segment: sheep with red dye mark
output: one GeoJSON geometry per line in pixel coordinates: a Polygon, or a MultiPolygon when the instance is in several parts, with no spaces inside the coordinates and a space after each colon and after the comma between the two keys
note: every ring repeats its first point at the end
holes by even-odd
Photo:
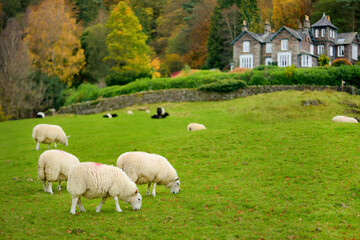
{"type": "Polygon", "coordinates": [[[100,212],[101,207],[108,197],[113,197],[115,201],[116,211],[121,212],[118,200],[120,199],[130,204],[134,210],[138,210],[141,208],[142,198],[134,182],[120,169],[116,167],[104,164],[89,162],[85,162],[77,165],[73,168],[71,170],[68,177],[67,191],[72,195],[72,204],[70,213],[75,214],[76,209],[76,205],[78,205],[80,211],[85,211],[81,201],[82,196],[89,199],[102,198],[101,203],[96,207],[96,212],[100,212]]]}
{"type": "Polygon", "coordinates": [[[63,151],[57,150],[47,150],[40,155],[37,168],[38,170],[38,178],[42,181],[44,190],[46,192],[53,194],[52,186],[51,182],[58,182],[57,188],[60,192],[61,188],[61,181],[65,181],[68,179],[68,175],[71,169],[76,165],[80,163],[78,158],[71,154],[63,151]]]}
{"type": "Polygon", "coordinates": [[[342,116],[336,116],[333,118],[332,119],[333,122],[342,123],[358,123],[358,120],[352,117],[342,116]]]}
{"type": "Polygon", "coordinates": [[[190,131],[195,131],[202,130],[206,130],[206,127],[202,124],[194,123],[190,123],[189,125],[188,123],[187,130],[190,131]]]}
{"type": "Polygon", "coordinates": [[[50,147],[50,143],[54,143],[55,148],[57,147],[57,143],[61,143],[65,145],[66,147],[68,144],[68,138],[71,136],[67,136],[61,127],[57,125],[43,124],[37,124],[33,129],[32,136],[35,141],[36,141],[36,150],[40,150],[39,144],[41,143],[48,144],[48,150],[50,147]]]}
{"type": "Polygon", "coordinates": [[[156,197],[156,185],[162,185],[170,189],[171,192],[177,194],[180,189],[180,183],[179,178],[174,168],[168,161],[165,157],[156,154],[152,154],[144,152],[128,152],[119,156],[117,160],[117,166],[125,172],[129,177],[133,181],[137,184],[148,184],[147,191],[147,195],[150,195],[150,187],[153,182],[153,186],[152,195],[156,197]]]}

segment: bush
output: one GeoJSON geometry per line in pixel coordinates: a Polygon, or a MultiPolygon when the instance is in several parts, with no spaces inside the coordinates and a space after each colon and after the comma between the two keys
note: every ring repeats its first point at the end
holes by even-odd
{"type": "Polygon", "coordinates": [[[241,80],[231,79],[225,79],[220,81],[202,85],[199,88],[199,90],[209,92],[213,91],[214,92],[229,92],[234,91],[241,88],[246,88],[247,86],[245,82],[241,80]]]}
{"type": "Polygon", "coordinates": [[[83,102],[97,99],[99,95],[99,88],[95,85],[87,83],[84,83],[80,85],[76,91],[74,89],[70,89],[66,90],[64,94],[69,96],[66,99],[64,104],[65,106],[73,104],[79,102],[83,102]]]}
{"type": "Polygon", "coordinates": [[[2,109],[2,107],[0,104],[0,122],[6,121],[12,117],[10,116],[5,116],[5,115],[2,109]]]}
{"type": "Polygon", "coordinates": [[[270,84],[269,80],[266,79],[263,71],[255,71],[253,75],[252,77],[251,75],[250,81],[247,83],[250,85],[268,85],[270,84]]]}
{"type": "Polygon", "coordinates": [[[321,66],[325,66],[329,65],[330,59],[330,58],[323,54],[318,58],[318,65],[321,66]]]}
{"type": "Polygon", "coordinates": [[[331,65],[334,66],[348,65],[352,65],[347,59],[343,58],[338,58],[340,59],[337,59],[333,61],[332,61],[331,65]]]}
{"type": "Polygon", "coordinates": [[[136,80],[136,79],[145,78],[151,78],[151,73],[147,72],[142,72],[129,71],[125,72],[114,72],[108,75],[105,79],[107,86],[120,85],[125,85],[136,80]]]}

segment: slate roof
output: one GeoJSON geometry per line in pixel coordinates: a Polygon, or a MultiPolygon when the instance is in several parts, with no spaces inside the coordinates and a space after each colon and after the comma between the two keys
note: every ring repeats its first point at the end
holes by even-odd
{"type": "Polygon", "coordinates": [[[239,36],[235,38],[231,44],[233,45],[236,42],[246,33],[247,33],[256,40],[261,43],[263,43],[262,39],[260,38],[258,34],[248,31],[243,31],[245,32],[242,32],[239,36]]]}
{"type": "Polygon", "coordinates": [[[301,41],[302,39],[302,38],[298,32],[292,29],[285,26],[284,26],[278,30],[270,39],[271,42],[284,28],[286,30],[292,35],[296,38],[301,41]]]}
{"type": "Polygon", "coordinates": [[[258,34],[258,35],[264,43],[269,42],[271,42],[271,38],[273,37],[275,33],[273,33],[269,32],[271,33],[262,34],[258,34]]]}
{"type": "Polygon", "coordinates": [[[358,37],[356,32],[352,32],[348,33],[339,33],[337,34],[336,45],[338,45],[351,44],[353,39],[357,37],[358,37]]]}
{"type": "Polygon", "coordinates": [[[331,23],[326,16],[324,12],[323,15],[321,19],[312,25],[310,26],[314,28],[315,27],[322,27],[329,26],[336,29],[337,30],[338,28],[331,23]]]}

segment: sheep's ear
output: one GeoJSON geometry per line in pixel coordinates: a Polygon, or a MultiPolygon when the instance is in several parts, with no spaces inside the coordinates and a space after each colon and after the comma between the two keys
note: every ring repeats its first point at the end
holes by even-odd
{"type": "Polygon", "coordinates": [[[173,180],[175,181],[179,180],[179,177],[178,177],[173,180]]]}
{"type": "Polygon", "coordinates": [[[138,189],[136,189],[135,194],[138,194],[138,189]]]}
{"type": "Polygon", "coordinates": [[[69,135],[65,138],[70,138],[70,135],[69,135]]]}

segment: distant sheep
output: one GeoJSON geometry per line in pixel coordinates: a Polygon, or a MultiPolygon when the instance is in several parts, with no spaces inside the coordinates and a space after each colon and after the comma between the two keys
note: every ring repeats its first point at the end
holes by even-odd
{"type": "Polygon", "coordinates": [[[148,184],[147,191],[147,195],[150,195],[150,187],[152,182],[153,184],[152,196],[156,196],[156,185],[163,185],[167,188],[170,188],[171,193],[178,193],[180,189],[180,183],[179,178],[175,170],[165,157],[159,155],[142,152],[128,152],[119,156],[117,160],[117,167],[123,170],[129,177],[133,181],[137,184],[148,184]]]}
{"type": "Polygon", "coordinates": [[[129,115],[133,115],[133,113],[130,109],[129,111],[127,111],[128,116],[129,115]]]}
{"type": "Polygon", "coordinates": [[[206,130],[206,127],[202,124],[194,123],[190,123],[189,125],[188,123],[187,130],[190,131],[195,131],[202,130],[206,130]]]}
{"type": "Polygon", "coordinates": [[[352,117],[342,116],[336,116],[333,118],[332,119],[333,122],[342,123],[358,123],[358,120],[352,117]]]}
{"type": "Polygon", "coordinates": [[[36,118],[45,118],[45,113],[43,112],[39,112],[36,114],[36,118]]]}
{"type": "Polygon", "coordinates": [[[170,115],[166,112],[165,113],[165,109],[161,107],[158,107],[157,109],[157,113],[152,116],[151,117],[151,118],[156,119],[166,118],[166,117],[170,115]]]}
{"type": "Polygon", "coordinates": [[[102,116],[105,118],[111,118],[119,116],[116,114],[117,113],[113,114],[108,113],[102,116]]]}
{"type": "Polygon", "coordinates": [[[38,170],[38,178],[42,181],[44,190],[46,192],[53,194],[52,186],[51,182],[55,182],[58,181],[57,189],[60,191],[61,189],[61,181],[66,181],[70,172],[71,168],[80,163],[77,157],[69,153],[63,151],[57,150],[47,150],[40,155],[37,168],[38,170]]]}
{"type": "Polygon", "coordinates": [[[149,114],[150,114],[150,110],[148,109],[146,109],[146,113],[149,114]]]}
{"type": "Polygon", "coordinates": [[[68,137],[60,126],[56,125],[42,124],[38,124],[40,125],[36,125],[33,129],[32,136],[33,138],[36,142],[36,150],[40,150],[39,144],[41,143],[48,144],[48,149],[50,148],[50,144],[53,143],[56,149],[57,145],[58,142],[64,144],[66,147],[68,144],[68,139],[70,135],[68,137]]]}
{"type": "Polygon", "coordinates": [[[138,210],[141,208],[142,198],[134,182],[120,169],[113,166],[91,162],[84,163],[81,163],[72,168],[69,174],[68,179],[67,190],[72,196],[72,204],[70,213],[75,214],[76,208],[76,203],[78,206],[80,211],[85,211],[81,201],[82,196],[89,199],[102,198],[101,203],[96,207],[96,212],[100,212],[101,207],[108,197],[113,197],[115,201],[116,211],[121,212],[118,200],[120,199],[130,204],[134,210],[138,210]]]}

